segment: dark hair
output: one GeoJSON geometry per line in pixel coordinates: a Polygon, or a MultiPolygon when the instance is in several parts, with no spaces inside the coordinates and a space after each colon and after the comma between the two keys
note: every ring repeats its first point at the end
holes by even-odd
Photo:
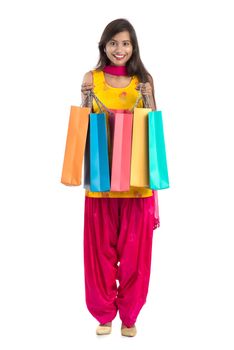
{"type": "Polygon", "coordinates": [[[140,55],[138,42],[135,30],[131,23],[125,19],[116,19],[107,25],[103,32],[98,46],[100,55],[96,68],[98,70],[102,70],[106,65],[110,64],[110,61],[106,55],[104,49],[107,43],[117,34],[124,31],[128,31],[130,35],[131,41],[133,48],[132,56],[126,64],[128,75],[131,76],[136,75],[141,82],[147,82],[150,75],[144,66],[141,60],[140,55]]]}

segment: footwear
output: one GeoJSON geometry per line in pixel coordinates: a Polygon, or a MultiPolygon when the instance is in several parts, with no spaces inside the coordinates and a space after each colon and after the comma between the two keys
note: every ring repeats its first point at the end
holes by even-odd
{"type": "Polygon", "coordinates": [[[112,329],[112,325],[110,321],[109,323],[103,324],[99,324],[99,325],[96,330],[96,334],[99,335],[105,335],[110,334],[112,329]]]}
{"type": "Polygon", "coordinates": [[[123,326],[122,324],[121,331],[122,336],[133,337],[137,334],[137,330],[135,325],[133,325],[133,326],[129,328],[124,325],[123,326]]]}

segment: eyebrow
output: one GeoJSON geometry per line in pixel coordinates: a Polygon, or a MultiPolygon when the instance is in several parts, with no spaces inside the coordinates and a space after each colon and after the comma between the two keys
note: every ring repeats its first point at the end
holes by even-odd
{"type": "MultiPolygon", "coordinates": [[[[127,39],[128,40],[124,40],[121,42],[131,42],[131,41],[127,39]]],[[[118,42],[118,41],[114,39],[110,39],[110,41],[113,41],[118,42]]]]}

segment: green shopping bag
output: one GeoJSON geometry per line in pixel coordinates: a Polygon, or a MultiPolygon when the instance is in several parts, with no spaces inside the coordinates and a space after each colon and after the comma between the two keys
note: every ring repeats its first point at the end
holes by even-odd
{"type": "Polygon", "coordinates": [[[163,127],[162,112],[160,111],[152,111],[148,113],[148,123],[149,157],[149,186],[151,189],[158,190],[165,189],[169,187],[168,169],[167,166],[166,152],[163,127]]]}

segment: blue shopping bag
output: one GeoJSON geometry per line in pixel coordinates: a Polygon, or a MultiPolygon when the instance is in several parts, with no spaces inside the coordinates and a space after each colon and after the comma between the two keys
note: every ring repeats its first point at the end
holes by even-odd
{"type": "Polygon", "coordinates": [[[162,112],[160,111],[152,111],[148,113],[148,127],[149,149],[149,186],[151,189],[158,190],[165,189],[169,187],[168,169],[167,166],[166,152],[163,127],[162,112]]]}
{"type": "Polygon", "coordinates": [[[106,115],[103,113],[90,113],[89,136],[90,134],[90,155],[90,191],[94,192],[97,191],[110,191],[110,173],[108,151],[107,129],[106,120],[106,115]]]}

